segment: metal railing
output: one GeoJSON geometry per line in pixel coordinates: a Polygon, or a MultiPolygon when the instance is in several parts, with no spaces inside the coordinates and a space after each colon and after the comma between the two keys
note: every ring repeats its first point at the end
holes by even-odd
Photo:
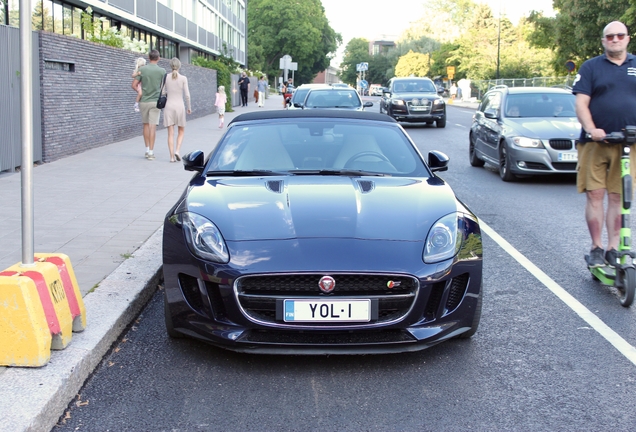
{"type": "Polygon", "coordinates": [[[482,96],[493,87],[497,85],[505,85],[509,87],[554,87],[558,86],[563,87],[571,87],[575,78],[574,73],[569,75],[560,77],[545,77],[523,78],[502,79],[490,80],[475,80],[471,82],[471,97],[476,97],[477,100],[481,100],[482,96]]]}

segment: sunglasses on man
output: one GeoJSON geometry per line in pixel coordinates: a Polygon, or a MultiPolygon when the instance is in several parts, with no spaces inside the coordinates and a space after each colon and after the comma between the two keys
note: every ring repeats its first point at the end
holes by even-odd
{"type": "Polygon", "coordinates": [[[615,37],[619,40],[623,40],[627,34],[625,33],[619,33],[615,34],[608,34],[603,37],[605,37],[607,41],[613,41],[614,37],[615,37]]]}

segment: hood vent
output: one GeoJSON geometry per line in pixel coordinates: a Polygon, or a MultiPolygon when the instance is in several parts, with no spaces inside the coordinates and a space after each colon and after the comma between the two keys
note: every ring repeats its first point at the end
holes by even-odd
{"type": "Polygon", "coordinates": [[[271,191],[275,193],[281,193],[283,189],[283,181],[281,180],[274,180],[270,181],[266,181],[266,188],[271,191]]]}
{"type": "Polygon", "coordinates": [[[359,180],[358,183],[363,193],[367,193],[373,190],[374,188],[374,182],[367,180],[359,180]]]}

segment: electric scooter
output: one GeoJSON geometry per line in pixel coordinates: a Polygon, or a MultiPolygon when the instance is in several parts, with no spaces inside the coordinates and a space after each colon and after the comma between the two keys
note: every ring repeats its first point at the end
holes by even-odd
{"type": "MultiPolygon", "coordinates": [[[[630,172],[630,144],[636,143],[636,126],[626,126],[623,132],[613,132],[605,137],[604,141],[611,143],[622,143],[621,156],[621,196],[622,200],[620,238],[619,247],[617,251],[617,263],[612,263],[614,268],[608,265],[589,269],[594,279],[599,281],[604,285],[616,287],[619,293],[619,299],[622,306],[629,307],[634,299],[636,288],[636,267],[634,263],[636,253],[631,250],[630,210],[633,196],[632,185],[632,178],[630,172]]],[[[585,255],[586,263],[589,255],[585,255]]]]}

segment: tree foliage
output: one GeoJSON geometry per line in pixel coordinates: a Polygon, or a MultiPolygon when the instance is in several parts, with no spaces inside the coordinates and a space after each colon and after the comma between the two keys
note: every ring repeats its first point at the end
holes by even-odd
{"type": "Polygon", "coordinates": [[[555,70],[562,73],[566,71],[565,64],[569,59],[579,66],[586,59],[602,54],[603,50],[601,43],[602,29],[609,23],[616,20],[622,20],[628,24],[636,24],[636,19],[631,11],[630,7],[636,9],[636,0],[554,0],[553,6],[558,12],[555,17],[549,18],[537,13],[530,14],[529,21],[534,26],[534,31],[529,38],[533,45],[553,50],[554,54],[551,63],[555,70]]]}
{"type": "Polygon", "coordinates": [[[251,0],[247,2],[248,32],[248,65],[250,69],[260,69],[271,77],[281,76],[282,72],[279,67],[281,57],[289,54],[298,65],[298,70],[294,72],[295,84],[310,83],[317,73],[327,68],[343,38],[330,27],[320,0],[251,0]]]}
{"type": "Polygon", "coordinates": [[[353,38],[348,43],[345,49],[343,60],[340,65],[341,70],[339,76],[342,81],[351,85],[355,86],[357,81],[358,73],[356,69],[356,64],[364,62],[371,63],[371,56],[369,53],[369,40],[362,38],[353,38]]]}
{"type": "Polygon", "coordinates": [[[424,77],[428,75],[430,68],[431,60],[429,54],[416,53],[410,50],[408,53],[400,57],[395,68],[395,76],[400,77],[416,76],[417,77],[424,77]]]}

